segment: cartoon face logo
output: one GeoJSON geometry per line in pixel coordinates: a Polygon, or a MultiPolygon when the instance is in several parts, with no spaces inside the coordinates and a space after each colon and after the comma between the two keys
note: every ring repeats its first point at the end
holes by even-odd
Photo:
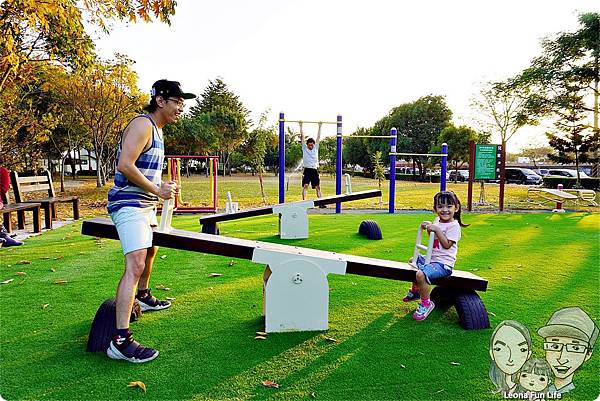
{"type": "Polygon", "coordinates": [[[550,365],[554,373],[557,378],[565,378],[571,375],[586,361],[591,357],[591,353],[588,353],[589,345],[585,342],[577,339],[566,337],[559,336],[555,337],[549,337],[545,339],[544,345],[544,349],[546,353],[546,360],[550,365]]]}
{"type": "Polygon", "coordinates": [[[526,327],[515,321],[504,321],[498,325],[492,337],[491,343],[490,356],[500,370],[506,374],[511,375],[517,373],[531,355],[531,339],[528,331],[526,327]]]}
{"type": "Polygon", "coordinates": [[[519,374],[517,392],[524,392],[529,391],[538,393],[542,392],[548,388],[552,379],[552,371],[549,365],[545,360],[532,358],[524,364],[520,373],[519,374]]]}

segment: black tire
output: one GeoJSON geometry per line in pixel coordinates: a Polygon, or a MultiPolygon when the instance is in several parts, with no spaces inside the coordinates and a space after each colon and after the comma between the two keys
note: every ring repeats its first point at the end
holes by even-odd
{"type": "Polygon", "coordinates": [[[116,302],[114,297],[103,302],[96,313],[90,331],[86,351],[89,352],[106,352],[111,339],[115,335],[116,329],[116,302]]]}
{"type": "Polygon", "coordinates": [[[431,292],[430,299],[435,303],[436,307],[445,308],[449,308],[454,304],[455,300],[455,290],[447,287],[441,286],[435,286],[431,292]]]}
{"type": "MultiPolygon", "coordinates": [[[[86,351],[89,352],[106,352],[110,342],[116,331],[116,302],[114,298],[111,298],[104,301],[99,308],[93,320],[88,339],[86,351]]],[[[130,322],[138,320],[142,314],[141,308],[137,302],[135,302],[130,318],[130,322]]]]}
{"type": "Polygon", "coordinates": [[[213,223],[215,224],[203,224],[202,227],[202,233],[215,235],[219,235],[219,229],[217,223],[213,223]]]}
{"type": "Polygon", "coordinates": [[[486,329],[490,327],[488,314],[482,301],[478,294],[474,291],[460,291],[455,294],[455,306],[459,319],[459,323],[465,330],[473,330],[486,329]]]}
{"type": "Polygon", "coordinates": [[[359,234],[366,236],[370,240],[382,240],[382,234],[380,228],[376,222],[371,220],[362,221],[359,227],[359,234]]]}

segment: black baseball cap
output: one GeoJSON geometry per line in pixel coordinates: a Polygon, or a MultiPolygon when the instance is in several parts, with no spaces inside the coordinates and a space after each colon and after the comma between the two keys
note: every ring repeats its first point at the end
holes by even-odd
{"type": "Polygon", "coordinates": [[[180,83],[176,81],[172,81],[164,79],[162,79],[155,82],[152,87],[151,92],[151,97],[154,98],[157,96],[160,96],[166,99],[170,97],[177,97],[185,99],[192,99],[196,98],[196,95],[191,93],[185,93],[182,91],[180,83]]]}

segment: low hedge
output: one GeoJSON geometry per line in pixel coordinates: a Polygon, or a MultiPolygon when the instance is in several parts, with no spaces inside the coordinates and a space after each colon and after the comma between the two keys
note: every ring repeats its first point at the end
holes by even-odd
{"type": "MultiPolygon", "coordinates": [[[[547,188],[551,188],[556,189],[558,184],[562,184],[564,189],[570,189],[575,187],[577,179],[573,177],[551,176],[547,176],[543,178],[543,186],[547,188]]],[[[596,191],[600,189],[600,178],[596,177],[591,177],[587,178],[580,178],[580,187],[584,189],[591,189],[596,191]]]]}

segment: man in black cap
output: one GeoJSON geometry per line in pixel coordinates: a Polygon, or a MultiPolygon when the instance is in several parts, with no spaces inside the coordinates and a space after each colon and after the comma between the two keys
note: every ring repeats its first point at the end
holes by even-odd
{"type": "Polygon", "coordinates": [[[134,301],[138,302],[142,311],[156,311],[170,307],[170,302],[158,300],[150,293],[149,282],[153,264],[158,248],[152,245],[152,226],[157,226],[156,207],[159,200],[172,198],[178,189],[175,181],[162,182],[161,177],[164,158],[164,142],[162,128],[167,124],[176,122],[183,111],[185,99],[196,98],[193,94],[183,92],[178,81],[158,80],[152,87],[150,103],[147,107],[148,114],[137,116],[128,124],[123,133],[118,151],[114,185],[108,193],[108,211],[117,229],[125,260],[125,270],[118,285],[116,297],[116,325],[117,331],[107,350],[107,355],[113,359],[121,359],[136,363],[146,362],[155,359],[159,353],[156,349],[144,347],[134,340],[129,329],[129,321],[134,301]]]}

